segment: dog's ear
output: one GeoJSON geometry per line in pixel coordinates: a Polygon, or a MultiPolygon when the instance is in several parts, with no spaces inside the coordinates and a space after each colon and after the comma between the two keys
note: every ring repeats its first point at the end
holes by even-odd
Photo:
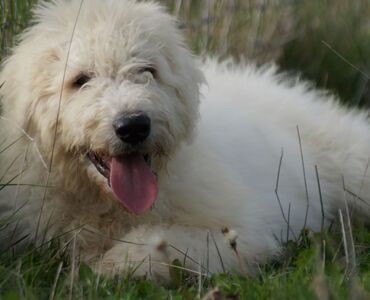
{"type": "Polygon", "coordinates": [[[55,76],[55,69],[59,71],[59,68],[56,68],[55,65],[60,63],[61,57],[60,59],[61,54],[54,48],[47,48],[43,51],[40,51],[33,59],[33,61],[30,66],[29,72],[32,79],[30,82],[30,88],[33,95],[36,99],[34,100],[40,101],[40,99],[47,97],[49,92],[51,95],[50,86],[55,76]]]}
{"type": "Polygon", "coordinates": [[[187,48],[181,44],[174,48],[171,47],[164,49],[166,58],[171,70],[171,77],[170,84],[175,90],[180,102],[177,107],[182,120],[184,129],[183,136],[185,140],[191,140],[194,127],[199,117],[200,93],[200,87],[205,81],[204,75],[197,65],[195,59],[187,48]]]}
{"type": "Polygon", "coordinates": [[[19,107],[23,106],[27,93],[24,88],[27,83],[27,73],[29,60],[28,62],[25,57],[21,52],[18,46],[14,49],[12,54],[3,62],[0,74],[0,82],[2,82],[2,87],[0,90],[0,96],[2,108],[2,115],[13,122],[18,126],[23,127],[23,121],[25,112],[22,108],[23,114],[22,116],[19,112],[19,107]]]}
{"type": "Polygon", "coordinates": [[[51,77],[50,70],[50,66],[59,60],[58,52],[54,49],[39,50],[36,54],[37,46],[29,48],[30,41],[25,40],[13,50],[13,54],[8,57],[4,62],[0,74],[0,81],[3,85],[0,91],[0,96],[2,107],[2,114],[18,126],[26,130],[34,109],[40,99],[47,96],[47,86],[51,77]]]}
{"type": "MultiPolygon", "coordinates": [[[[32,79],[29,83],[30,95],[28,110],[26,111],[25,116],[23,127],[27,132],[34,135],[33,128],[37,130],[34,125],[34,121],[33,119],[38,117],[37,110],[38,108],[40,111],[40,102],[44,102],[54,95],[55,91],[52,87],[55,76],[55,71],[60,69],[54,66],[61,63],[61,57],[56,48],[52,48],[48,49],[47,48],[37,56],[31,65],[29,71],[32,79]]],[[[60,81],[60,90],[62,87],[62,78],[60,81]]]]}

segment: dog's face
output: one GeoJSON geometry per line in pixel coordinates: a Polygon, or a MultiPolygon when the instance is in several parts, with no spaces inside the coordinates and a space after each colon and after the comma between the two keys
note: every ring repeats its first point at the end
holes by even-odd
{"type": "Polygon", "coordinates": [[[186,49],[172,19],[157,5],[130,1],[108,0],[89,0],[81,5],[81,0],[73,0],[41,5],[36,12],[36,23],[24,36],[20,44],[5,65],[2,76],[5,83],[2,92],[5,113],[36,138],[47,160],[53,152],[53,165],[61,178],[70,176],[76,179],[87,175],[89,182],[110,193],[133,213],[143,213],[151,207],[157,196],[157,175],[183,141],[190,137],[197,118],[199,95],[199,85],[203,79],[200,71],[194,67],[191,55],[186,49]],[[83,175],[76,176],[76,172],[83,175]]]}

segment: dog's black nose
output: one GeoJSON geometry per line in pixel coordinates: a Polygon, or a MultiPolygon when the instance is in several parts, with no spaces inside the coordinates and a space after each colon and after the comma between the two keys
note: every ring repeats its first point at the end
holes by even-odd
{"type": "Polygon", "coordinates": [[[133,145],[137,144],[146,140],[150,133],[151,126],[151,122],[150,118],[146,115],[142,113],[138,113],[134,114],[128,115],[118,117],[113,123],[113,127],[117,136],[124,142],[133,145]]]}

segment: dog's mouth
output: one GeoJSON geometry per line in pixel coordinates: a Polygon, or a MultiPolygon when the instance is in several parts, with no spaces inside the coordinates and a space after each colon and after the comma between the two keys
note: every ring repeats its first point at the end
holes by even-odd
{"type": "Polygon", "coordinates": [[[107,179],[108,183],[111,188],[113,193],[119,202],[125,206],[129,211],[136,214],[140,214],[144,213],[150,209],[154,203],[157,197],[158,189],[156,176],[151,169],[151,159],[150,155],[144,155],[140,153],[133,153],[115,156],[104,156],[91,152],[86,155],[101,175],[107,179]]]}

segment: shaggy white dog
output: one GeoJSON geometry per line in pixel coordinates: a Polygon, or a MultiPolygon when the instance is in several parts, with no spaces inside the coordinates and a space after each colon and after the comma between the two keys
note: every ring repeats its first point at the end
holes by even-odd
{"type": "Polygon", "coordinates": [[[138,266],[137,274],[150,273],[164,278],[168,277],[168,265],[176,258],[183,260],[186,252],[187,268],[209,272],[226,270],[238,272],[246,266],[251,272],[256,265],[280,254],[282,240],[297,238],[304,227],[317,231],[337,217],[339,208],[344,212],[346,202],[365,218],[369,217],[370,176],[367,172],[370,149],[370,126],[365,113],[341,108],[332,97],[308,88],[304,83],[288,81],[277,75],[274,66],[260,70],[248,66],[218,65],[212,61],[203,64],[201,73],[186,47],[173,19],[159,6],[153,3],[112,0],[57,0],[37,6],[33,25],[21,36],[19,44],[4,64],[0,75],[2,108],[1,127],[1,182],[0,203],[2,214],[10,224],[1,231],[3,246],[26,240],[40,244],[57,236],[65,241],[98,271],[113,274],[138,266]],[[230,232],[224,234],[231,244],[236,239],[239,258],[224,240],[222,228],[228,228],[230,232]],[[208,83],[204,84],[203,72],[208,83]]]}

